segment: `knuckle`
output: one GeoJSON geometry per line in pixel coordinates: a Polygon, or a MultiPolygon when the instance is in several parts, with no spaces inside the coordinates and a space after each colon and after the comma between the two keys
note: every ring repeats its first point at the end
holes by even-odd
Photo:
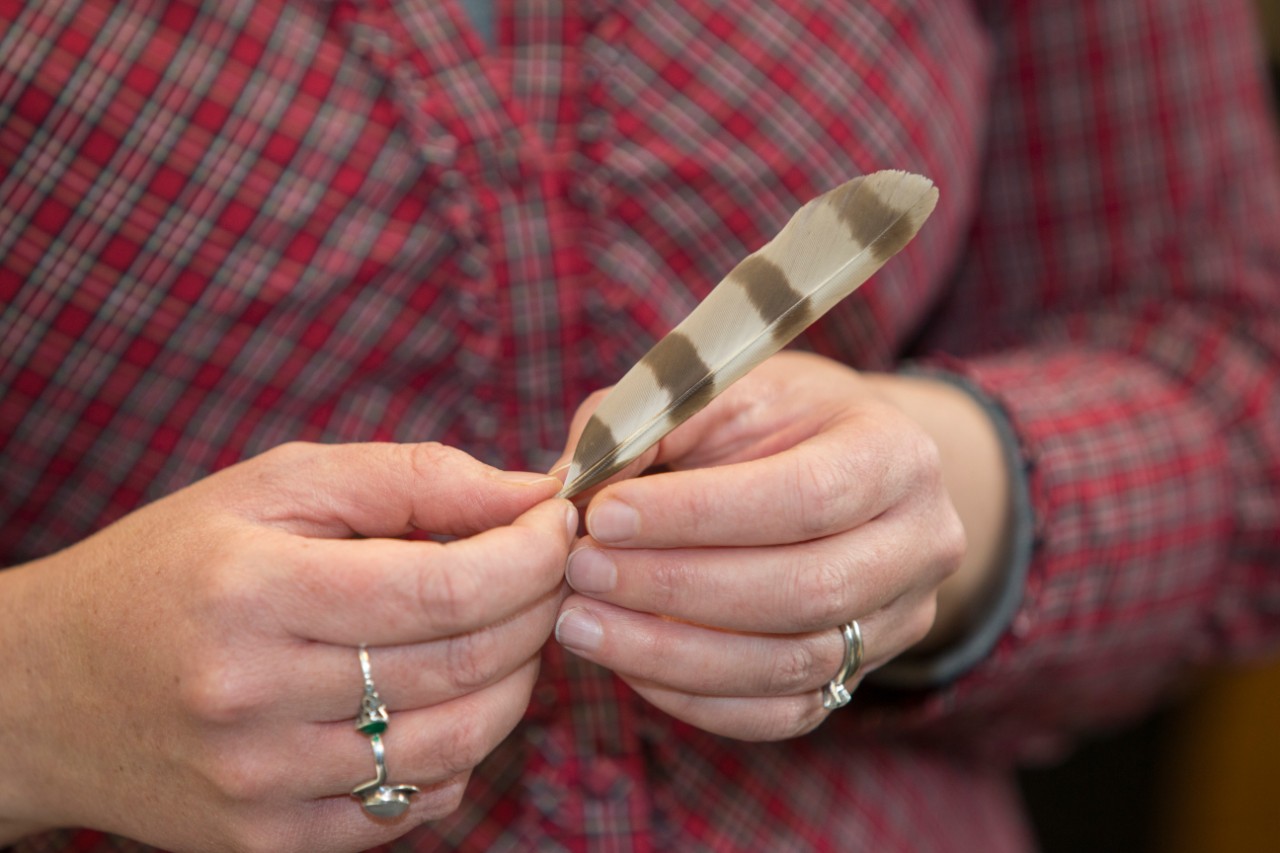
{"type": "Polygon", "coordinates": [[[432,625],[438,630],[451,632],[468,623],[477,606],[474,581],[471,574],[452,570],[446,564],[441,570],[418,573],[414,594],[418,613],[429,614],[432,625]]]}
{"type": "Polygon", "coordinates": [[[300,441],[289,441],[271,448],[258,456],[257,460],[270,471],[277,473],[285,473],[295,470],[298,466],[310,463],[323,446],[315,443],[300,441]]]}
{"type": "Polygon", "coordinates": [[[401,445],[401,452],[406,455],[406,466],[417,482],[429,482],[439,477],[439,467],[445,458],[453,451],[443,443],[433,441],[401,445]]]}
{"type": "Polygon", "coordinates": [[[441,791],[443,797],[441,807],[445,814],[451,814],[460,808],[464,799],[467,783],[467,777],[457,781],[452,782],[441,791]]]}
{"type": "Polygon", "coordinates": [[[230,726],[251,717],[260,708],[261,700],[256,689],[240,666],[219,655],[206,655],[204,659],[181,679],[176,691],[178,702],[192,718],[201,723],[219,726],[230,726]]]}
{"type": "Polygon", "coordinates": [[[463,693],[469,693],[492,683],[501,672],[500,648],[491,630],[482,630],[453,637],[448,641],[447,654],[448,678],[452,687],[463,693]]]}
{"type": "Polygon", "coordinates": [[[805,690],[812,682],[817,664],[817,657],[812,647],[804,642],[789,642],[778,654],[773,667],[770,670],[766,691],[769,695],[791,695],[805,690]]]}
{"type": "Polygon", "coordinates": [[[967,536],[964,526],[956,512],[948,507],[949,511],[944,513],[944,519],[938,531],[939,564],[942,578],[950,576],[959,569],[968,548],[967,536]]]}
{"type": "Polygon", "coordinates": [[[451,780],[428,792],[428,796],[423,798],[423,821],[433,821],[445,818],[457,811],[462,806],[469,774],[467,773],[451,780]]]}
{"type": "Polygon", "coordinates": [[[443,739],[439,747],[438,758],[444,776],[451,776],[469,772],[484,759],[489,750],[484,724],[484,713],[474,713],[457,717],[453,726],[447,737],[443,739]]]}
{"type": "Polygon", "coordinates": [[[941,453],[935,440],[916,421],[905,415],[895,412],[896,416],[881,434],[875,452],[881,457],[891,459],[894,464],[894,470],[905,476],[906,481],[919,482],[935,477],[941,478],[941,453]]]}
{"type": "Polygon", "coordinates": [[[908,451],[912,469],[921,480],[928,483],[941,483],[941,473],[942,469],[940,449],[934,439],[921,429],[917,428],[905,432],[909,438],[908,451]]]}
{"type": "Polygon", "coordinates": [[[689,584],[689,567],[682,561],[670,556],[664,556],[651,563],[648,575],[652,607],[659,613],[671,613],[688,596],[689,584]]]}
{"type": "Polygon", "coordinates": [[[937,611],[937,601],[936,596],[929,596],[915,611],[908,620],[907,635],[909,646],[913,646],[924,639],[932,629],[936,619],[937,611]]]}
{"type": "Polygon", "coordinates": [[[853,475],[852,466],[847,460],[832,459],[821,464],[810,464],[798,463],[796,478],[795,525],[808,538],[814,538],[836,529],[847,507],[856,482],[853,475]]]}
{"type": "Polygon", "coordinates": [[[238,466],[228,470],[242,479],[237,489],[227,497],[234,504],[242,503],[249,496],[248,506],[258,508],[265,499],[282,494],[290,494],[296,489],[300,471],[312,471],[324,460],[323,452],[330,449],[324,445],[299,441],[291,441],[273,447],[247,461],[242,469],[238,466]]]}
{"type": "Polygon", "coordinates": [[[808,697],[794,697],[783,700],[773,701],[769,712],[763,715],[760,727],[752,739],[762,741],[772,741],[789,739],[805,734],[817,726],[823,718],[820,712],[821,705],[808,697]]]}
{"type": "Polygon", "coordinates": [[[723,511],[723,495],[715,487],[697,487],[688,489],[678,496],[678,503],[673,508],[677,510],[677,516],[690,523],[692,536],[696,537],[719,517],[723,511]]]}
{"type": "Polygon", "coordinates": [[[220,617],[236,617],[260,611],[263,600],[264,575],[257,570],[263,558],[256,550],[257,544],[241,537],[230,537],[217,547],[216,564],[203,573],[196,583],[198,587],[197,595],[203,612],[220,617]]]}
{"type": "Polygon", "coordinates": [[[667,631],[646,631],[637,638],[637,642],[632,652],[625,660],[612,662],[616,672],[653,681],[664,682],[668,680],[672,661],[681,660],[687,653],[680,636],[667,631]]]}
{"type": "Polygon", "coordinates": [[[810,701],[796,702],[796,709],[791,716],[791,726],[786,738],[800,737],[812,731],[826,719],[826,713],[820,702],[810,701]]]}
{"type": "Polygon", "coordinates": [[[831,626],[847,621],[850,610],[847,563],[847,559],[841,556],[832,556],[817,564],[801,568],[796,573],[794,601],[796,610],[807,625],[816,628],[831,626]]]}

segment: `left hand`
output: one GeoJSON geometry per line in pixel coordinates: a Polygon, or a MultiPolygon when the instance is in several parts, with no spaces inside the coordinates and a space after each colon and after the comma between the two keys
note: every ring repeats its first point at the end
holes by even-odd
{"type": "MultiPolygon", "coordinates": [[[[586,512],[587,532],[570,556],[567,577],[575,592],[561,606],[556,638],[569,649],[614,671],[650,702],[675,717],[713,733],[748,740],[778,740],[807,733],[826,718],[819,693],[840,668],[844,647],[838,628],[854,618],[860,622],[865,652],[862,667],[847,687],[923,639],[934,623],[939,585],[958,568],[965,550],[965,533],[943,483],[938,448],[923,429],[875,391],[875,384],[843,365],[809,354],[783,353],[767,361],[651,449],[627,473],[662,465],[664,472],[611,483],[593,495],[586,512]]],[[[587,400],[576,415],[568,453],[601,394],[587,400]]]]}

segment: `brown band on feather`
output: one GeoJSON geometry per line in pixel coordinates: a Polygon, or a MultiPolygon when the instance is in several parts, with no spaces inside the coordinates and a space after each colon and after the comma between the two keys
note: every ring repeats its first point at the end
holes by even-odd
{"type": "Polygon", "coordinates": [[[764,256],[757,254],[744,259],[729,273],[729,278],[742,286],[749,300],[766,326],[772,326],[771,336],[777,341],[788,342],[815,319],[804,294],[794,289],[786,273],[777,265],[764,256]]]}
{"type": "Polygon", "coordinates": [[[848,228],[852,239],[869,249],[877,262],[884,262],[903,248],[915,235],[917,228],[911,217],[906,215],[908,211],[895,208],[886,203],[864,179],[856,183],[852,182],[832,192],[830,199],[840,218],[848,228]]]}
{"type": "Polygon", "coordinates": [[[574,455],[575,459],[592,460],[599,460],[614,451],[618,445],[618,441],[608,424],[595,415],[591,415],[578,441],[574,455]]]}
{"type": "Polygon", "coordinates": [[[771,333],[773,338],[781,347],[788,343],[816,321],[820,314],[814,310],[812,298],[806,295],[778,320],[771,333]]]}
{"type": "Polygon", "coordinates": [[[676,423],[680,423],[705,406],[714,396],[714,385],[711,368],[705,363],[692,342],[684,333],[672,332],[656,344],[641,361],[652,371],[658,384],[671,394],[673,402],[681,398],[669,415],[676,423]]]}

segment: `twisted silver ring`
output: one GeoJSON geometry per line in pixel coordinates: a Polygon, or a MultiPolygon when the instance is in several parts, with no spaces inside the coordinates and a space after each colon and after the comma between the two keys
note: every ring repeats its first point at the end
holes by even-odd
{"type": "Polygon", "coordinates": [[[394,819],[409,808],[409,795],[420,792],[415,785],[388,785],[385,758],[385,749],[381,735],[389,727],[389,714],[374,685],[367,647],[362,644],[358,649],[364,684],[360,711],[355,720],[355,729],[369,737],[374,755],[376,775],[374,779],[356,786],[351,793],[372,816],[394,819]]]}
{"type": "Polygon", "coordinates": [[[822,690],[822,700],[824,708],[831,710],[840,708],[851,702],[851,693],[844,683],[855,675],[861,666],[863,657],[863,644],[860,626],[857,620],[852,620],[840,628],[844,644],[844,656],[841,666],[836,675],[822,690]]]}

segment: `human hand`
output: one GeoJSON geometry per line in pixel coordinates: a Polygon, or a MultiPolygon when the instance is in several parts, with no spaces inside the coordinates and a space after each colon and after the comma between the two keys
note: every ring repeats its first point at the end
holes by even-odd
{"type": "Polygon", "coordinates": [[[142,509],[62,553],[0,574],[0,684],[0,816],[15,826],[90,826],[176,850],[365,850],[457,808],[471,769],[505,737],[523,715],[562,595],[563,565],[578,516],[568,501],[550,500],[559,484],[551,477],[500,472],[444,446],[375,444],[332,446],[290,444],[228,469],[142,509]],[[352,727],[364,688],[356,646],[369,643],[374,682],[391,715],[384,737],[390,781],[421,786],[406,815],[390,821],[369,817],[348,792],[375,774],[371,742],[352,727]],[[415,530],[470,537],[444,543],[392,538],[415,530]]]}
{"type": "MultiPolygon", "coordinates": [[[[815,728],[827,715],[819,694],[842,664],[844,645],[837,628],[855,618],[860,623],[866,654],[857,678],[917,644],[933,625],[939,586],[957,569],[965,549],[965,534],[944,485],[937,447],[927,434],[852,369],[816,356],[786,352],[767,361],[650,450],[624,474],[662,465],[667,471],[609,484],[593,495],[586,512],[587,537],[572,552],[566,576],[576,592],[562,604],[556,636],[565,647],[615,671],[647,700],[675,717],[714,733],[751,741],[794,737],[815,728]]],[[[569,448],[601,398],[596,394],[577,412],[569,448]]]]}

